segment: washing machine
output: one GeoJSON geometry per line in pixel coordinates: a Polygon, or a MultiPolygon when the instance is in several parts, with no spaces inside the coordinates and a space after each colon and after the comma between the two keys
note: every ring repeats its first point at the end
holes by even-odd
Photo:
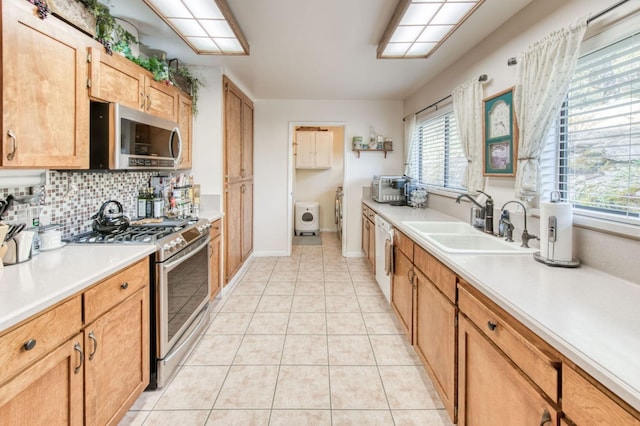
{"type": "Polygon", "coordinates": [[[295,207],[295,221],[294,232],[296,236],[307,234],[315,235],[319,236],[320,220],[319,215],[320,207],[319,202],[296,202],[295,207]]]}

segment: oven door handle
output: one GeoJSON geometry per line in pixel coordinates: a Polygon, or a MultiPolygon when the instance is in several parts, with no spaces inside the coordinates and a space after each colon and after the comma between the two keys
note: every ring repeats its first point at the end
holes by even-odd
{"type": "Polygon", "coordinates": [[[167,271],[172,269],[182,262],[187,260],[191,257],[197,254],[203,247],[207,247],[211,239],[210,236],[208,236],[202,240],[204,241],[196,247],[191,250],[188,254],[181,256],[174,260],[168,263],[161,264],[163,271],[167,271]]]}

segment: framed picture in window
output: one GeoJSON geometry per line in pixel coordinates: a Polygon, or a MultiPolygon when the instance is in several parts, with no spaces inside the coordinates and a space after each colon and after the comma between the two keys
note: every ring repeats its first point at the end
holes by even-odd
{"type": "Polygon", "coordinates": [[[489,97],[483,99],[483,133],[484,151],[483,160],[484,164],[483,171],[485,176],[515,176],[517,153],[517,143],[518,131],[513,108],[513,87],[489,97]]]}

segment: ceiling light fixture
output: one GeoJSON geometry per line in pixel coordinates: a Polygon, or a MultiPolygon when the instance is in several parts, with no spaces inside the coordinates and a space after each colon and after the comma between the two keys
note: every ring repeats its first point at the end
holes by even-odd
{"type": "Polygon", "coordinates": [[[178,36],[198,54],[211,55],[249,55],[249,45],[243,33],[225,0],[143,0],[147,5],[176,32],[178,36]]]}
{"type": "Polygon", "coordinates": [[[425,58],[430,56],[485,0],[400,0],[384,33],[378,46],[377,53],[377,59],[420,58],[425,58]]]}

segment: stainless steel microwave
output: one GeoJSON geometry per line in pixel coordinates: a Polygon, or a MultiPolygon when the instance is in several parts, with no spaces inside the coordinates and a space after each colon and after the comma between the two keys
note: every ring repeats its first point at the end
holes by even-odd
{"type": "Polygon", "coordinates": [[[182,143],[177,123],[151,115],[143,111],[137,110],[115,103],[106,103],[91,101],[90,137],[90,169],[132,170],[148,169],[155,170],[173,170],[179,168],[182,154],[182,143]]]}

